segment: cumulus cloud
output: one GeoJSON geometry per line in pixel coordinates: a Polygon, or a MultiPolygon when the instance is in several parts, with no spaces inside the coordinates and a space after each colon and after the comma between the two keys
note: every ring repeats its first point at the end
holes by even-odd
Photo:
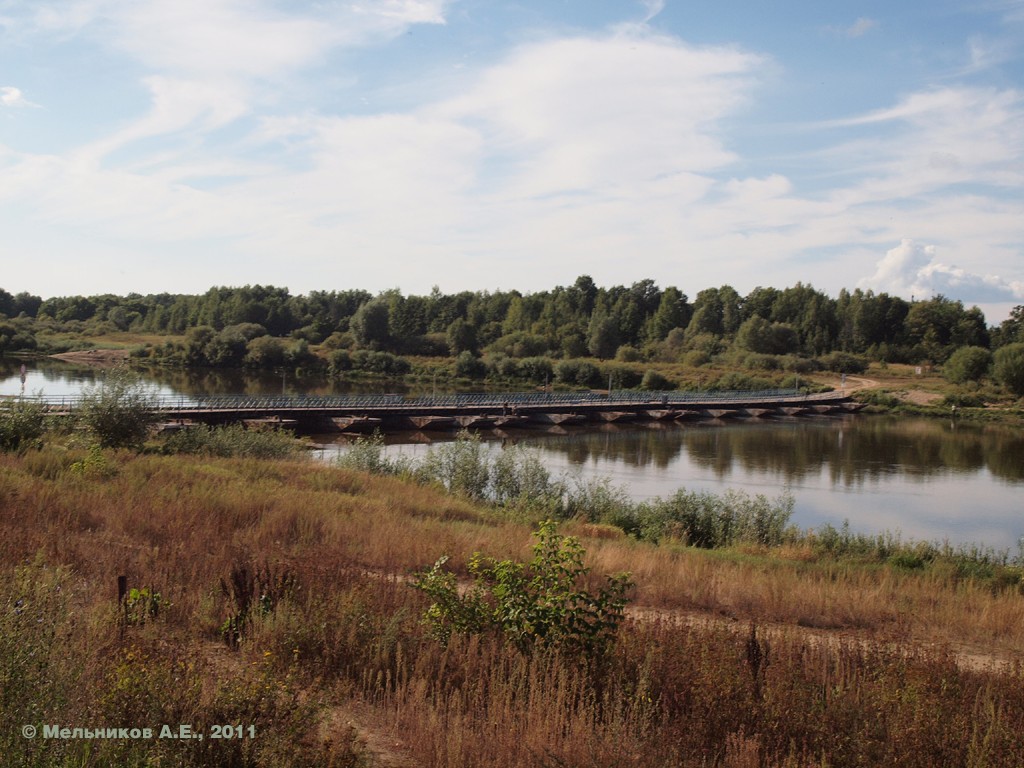
{"type": "Polygon", "coordinates": [[[859,287],[902,296],[928,297],[938,294],[954,297],[969,303],[987,303],[1011,301],[1024,299],[1024,281],[1006,280],[996,275],[973,273],[957,266],[944,264],[938,260],[936,246],[923,244],[910,239],[903,239],[899,246],[891,249],[877,262],[875,273],[859,282],[859,287]]]}

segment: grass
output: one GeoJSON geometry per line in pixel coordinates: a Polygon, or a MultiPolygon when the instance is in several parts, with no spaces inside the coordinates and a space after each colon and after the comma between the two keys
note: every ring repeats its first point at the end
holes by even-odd
{"type": "Polygon", "coordinates": [[[18,455],[0,455],[0,715],[6,724],[131,727],[184,722],[208,733],[214,723],[255,724],[258,737],[218,742],[25,740],[14,726],[0,732],[6,765],[370,765],[373,755],[359,732],[375,731],[416,764],[435,766],[633,765],[672,766],[1020,765],[1024,760],[1024,669],[967,666],[951,649],[970,647],[977,655],[1024,660],[1024,598],[1015,586],[995,587],[991,578],[934,565],[919,568],[829,554],[806,539],[773,546],[746,543],[715,550],[639,541],[608,525],[577,519],[562,524],[586,546],[592,587],[607,573],[632,572],[631,615],[608,654],[594,661],[548,651],[523,653],[494,633],[437,643],[421,620],[428,599],[408,585],[409,576],[445,554],[464,564],[476,550],[496,558],[528,559],[532,526],[512,521],[501,509],[409,481],[304,461],[100,451],[101,472],[74,471],[90,454],[52,444],[18,455]],[[371,711],[360,730],[338,725],[337,711],[371,711]],[[119,574],[138,592],[128,614],[116,599],[119,574]]]}

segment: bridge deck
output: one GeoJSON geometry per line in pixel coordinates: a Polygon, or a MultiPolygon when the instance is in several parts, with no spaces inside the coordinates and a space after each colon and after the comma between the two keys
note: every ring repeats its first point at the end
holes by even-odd
{"type": "MultiPolygon", "coordinates": [[[[750,410],[746,415],[759,415],[757,411],[792,409],[796,407],[839,405],[852,399],[840,391],[807,396],[794,390],[768,390],[764,391],[702,392],[667,391],[661,392],[616,391],[592,392],[477,393],[408,398],[398,394],[376,395],[300,396],[154,396],[150,401],[153,410],[166,420],[189,420],[218,423],[242,420],[287,419],[306,427],[329,424],[331,418],[355,418],[378,419],[391,426],[419,417],[527,416],[577,414],[593,420],[608,420],[611,413],[653,416],[649,412],[670,409],[687,413],[698,412],[715,416],[750,410]]],[[[82,397],[28,398],[43,402],[52,415],[70,415],[81,405],[82,397]]]]}

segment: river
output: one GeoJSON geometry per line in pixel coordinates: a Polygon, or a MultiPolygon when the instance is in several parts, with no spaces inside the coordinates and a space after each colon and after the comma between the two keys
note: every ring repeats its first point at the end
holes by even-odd
{"type": "MultiPolygon", "coordinates": [[[[534,447],[553,474],[608,479],[636,499],[667,496],[681,488],[719,492],[730,489],[774,497],[788,491],[795,499],[793,522],[805,529],[848,522],[854,531],[868,533],[890,532],[911,539],[984,546],[1016,553],[1024,531],[1024,430],[984,427],[946,420],[860,415],[854,416],[734,421],[721,424],[690,423],[632,427],[607,426],[560,431],[522,430],[505,437],[534,447]]],[[[246,377],[239,373],[163,371],[152,378],[151,386],[161,394],[274,393],[329,392],[339,389],[315,380],[291,381],[272,375],[246,377]]],[[[95,381],[95,372],[80,367],[36,361],[27,364],[24,392],[51,395],[73,394],[95,381]]],[[[452,439],[443,434],[390,435],[388,451],[416,456],[430,449],[426,440],[452,439]]],[[[23,390],[16,362],[0,360],[0,394],[17,394],[23,390]]],[[[344,449],[346,439],[320,435],[324,458],[344,449]]],[[[500,450],[501,439],[490,433],[484,435],[493,450],[500,450]]]]}

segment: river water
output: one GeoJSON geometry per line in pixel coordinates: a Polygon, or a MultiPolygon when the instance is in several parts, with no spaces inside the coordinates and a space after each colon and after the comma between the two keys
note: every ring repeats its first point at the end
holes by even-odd
{"type": "MultiPolygon", "coordinates": [[[[1024,430],[903,417],[861,415],[675,424],[629,427],[610,426],[550,430],[522,430],[504,435],[504,441],[522,442],[536,449],[552,474],[607,479],[636,499],[670,495],[680,488],[718,492],[731,489],[774,497],[788,491],[795,499],[793,522],[804,529],[848,522],[856,533],[899,533],[903,538],[990,547],[1016,554],[1024,532],[1024,430]]],[[[192,372],[164,372],[152,378],[153,389],[163,394],[289,393],[338,391],[321,381],[296,382],[271,375],[245,378],[238,374],[192,372]]],[[[24,392],[56,396],[75,393],[96,380],[92,370],[40,361],[27,364],[24,392]]],[[[417,457],[429,450],[430,441],[450,439],[452,435],[417,433],[389,436],[388,451],[417,457]]],[[[17,362],[0,360],[0,395],[22,392],[17,362]]],[[[346,438],[319,435],[325,458],[345,449],[346,438]]],[[[492,450],[501,450],[501,435],[483,434],[492,450]]]]}

